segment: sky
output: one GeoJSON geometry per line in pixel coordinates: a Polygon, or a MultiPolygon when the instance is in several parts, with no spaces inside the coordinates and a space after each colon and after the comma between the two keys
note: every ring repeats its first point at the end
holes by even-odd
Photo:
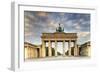
{"type": "Polygon", "coordinates": [[[25,36],[24,34],[25,42],[29,42],[33,44],[40,45],[41,43],[41,36],[43,32],[46,32],[51,33],[56,32],[56,28],[60,25],[57,25],[60,23],[62,28],[63,26],[64,28],[64,32],[69,33],[77,33],[78,37],[77,43],[80,44],[82,44],[88,41],[90,41],[90,14],[82,13],[72,13],[56,12],[49,12],[33,11],[24,11],[24,24],[25,22],[24,30],[25,36]]]}

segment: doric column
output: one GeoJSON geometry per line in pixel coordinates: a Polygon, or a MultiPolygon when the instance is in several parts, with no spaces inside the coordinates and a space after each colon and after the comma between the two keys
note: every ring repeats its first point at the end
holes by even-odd
{"type": "Polygon", "coordinates": [[[74,51],[74,56],[78,56],[78,52],[77,45],[77,41],[74,42],[74,48],[75,46],[74,51]]]}
{"type": "Polygon", "coordinates": [[[68,45],[68,56],[71,56],[71,40],[69,40],[68,45]]]}
{"type": "Polygon", "coordinates": [[[43,39],[42,42],[42,46],[41,53],[41,57],[45,57],[46,55],[45,45],[45,41],[43,39]]]}
{"type": "Polygon", "coordinates": [[[55,39],[55,56],[57,56],[57,41],[55,39]]]}
{"type": "Polygon", "coordinates": [[[63,40],[63,56],[65,56],[65,40],[63,40]]]}
{"type": "Polygon", "coordinates": [[[52,56],[52,52],[51,49],[52,51],[51,45],[51,41],[49,39],[48,46],[48,55],[51,56],[52,56]]]}

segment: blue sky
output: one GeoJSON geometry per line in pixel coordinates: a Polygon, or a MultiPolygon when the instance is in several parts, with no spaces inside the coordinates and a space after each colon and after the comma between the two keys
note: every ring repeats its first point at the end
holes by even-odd
{"type": "Polygon", "coordinates": [[[56,27],[57,29],[59,22],[63,28],[64,26],[64,32],[68,33],[70,32],[74,33],[72,32],[76,32],[78,35],[78,42],[76,43],[81,44],[87,41],[90,41],[90,14],[78,13],[71,13],[55,12],[48,12],[32,11],[25,11],[24,14],[25,30],[25,41],[28,42],[35,44],[41,44],[41,36],[43,32],[48,32],[52,33],[56,31],[56,27]]]}

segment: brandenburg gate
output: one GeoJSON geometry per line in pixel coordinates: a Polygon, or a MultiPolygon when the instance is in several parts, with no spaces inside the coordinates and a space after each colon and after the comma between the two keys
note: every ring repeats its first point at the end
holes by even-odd
{"type": "Polygon", "coordinates": [[[66,56],[65,52],[66,53],[65,51],[66,49],[65,45],[66,46],[65,42],[69,43],[68,44],[68,52],[67,56],[73,56],[78,56],[78,52],[77,43],[77,33],[66,33],[64,32],[64,28],[61,27],[59,23],[59,27],[55,30],[57,31],[53,33],[42,33],[41,40],[42,38],[42,47],[40,51],[40,57],[46,57],[46,53],[48,53],[48,57],[51,57],[52,55],[52,51],[53,53],[52,48],[52,42],[56,43],[55,44],[54,50],[56,51],[54,51],[55,55],[53,56],[58,56],[57,51],[57,46],[58,42],[62,42],[63,50],[62,48],[63,52],[62,56],[66,56]],[[71,50],[72,52],[72,50],[71,43],[72,41],[74,45],[73,48],[73,55],[72,54],[71,50]],[[48,48],[46,48],[46,44],[48,41],[48,48]],[[48,52],[46,52],[46,49],[48,49],[48,52]]]}

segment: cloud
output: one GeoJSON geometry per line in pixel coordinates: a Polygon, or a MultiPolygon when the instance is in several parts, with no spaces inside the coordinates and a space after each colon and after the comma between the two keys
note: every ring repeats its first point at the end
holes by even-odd
{"type": "Polygon", "coordinates": [[[41,17],[45,17],[49,14],[48,13],[44,12],[37,12],[37,14],[36,15],[41,17]]]}
{"type": "Polygon", "coordinates": [[[28,11],[24,11],[24,18],[28,20],[34,20],[35,18],[35,16],[31,13],[33,12],[28,11]]]}
{"type": "Polygon", "coordinates": [[[80,24],[78,23],[74,23],[76,24],[73,24],[76,30],[80,31],[81,29],[80,24]]]}
{"type": "Polygon", "coordinates": [[[85,43],[86,42],[90,41],[90,33],[88,32],[80,32],[82,33],[78,33],[78,41],[77,39],[78,43],[79,45],[80,43],[80,45],[85,43]]]}
{"type": "Polygon", "coordinates": [[[78,41],[77,39],[78,43],[79,44],[83,44],[88,41],[90,41],[90,32],[78,32],[78,41]]]}
{"type": "Polygon", "coordinates": [[[89,32],[78,32],[78,37],[80,38],[81,37],[85,37],[91,33],[89,32]]]}
{"type": "Polygon", "coordinates": [[[25,32],[25,37],[30,37],[32,34],[32,32],[25,32]]]}
{"type": "Polygon", "coordinates": [[[58,24],[58,23],[53,20],[49,20],[47,24],[49,28],[50,27],[56,28],[58,24]]]}

